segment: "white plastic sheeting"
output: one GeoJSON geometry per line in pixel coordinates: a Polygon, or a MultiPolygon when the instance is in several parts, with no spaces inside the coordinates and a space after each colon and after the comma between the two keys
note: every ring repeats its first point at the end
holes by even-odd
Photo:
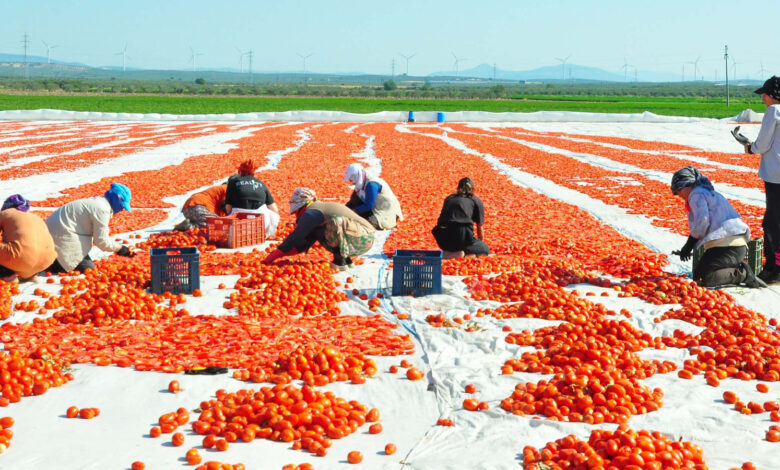
{"type": "MultiPolygon", "coordinates": [[[[0,120],[79,120],[112,121],[284,121],[307,122],[405,122],[409,117],[408,111],[387,111],[363,114],[335,111],[302,110],[298,111],[246,113],[236,114],[156,114],[93,112],[85,112],[45,109],[36,110],[20,110],[0,111],[0,120]]],[[[509,112],[497,113],[478,111],[456,111],[443,113],[445,121],[454,122],[647,122],[699,122],[701,118],[656,115],[650,112],[631,114],[571,112],[561,111],[542,111],[529,113],[509,112]]],[[[414,112],[415,122],[437,122],[439,112],[409,110],[414,112]]]]}

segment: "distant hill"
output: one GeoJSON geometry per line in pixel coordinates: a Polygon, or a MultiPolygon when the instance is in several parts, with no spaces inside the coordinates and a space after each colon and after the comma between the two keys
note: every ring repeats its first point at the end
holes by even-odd
{"type": "MultiPolygon", "coordinates": [[[[494,77],[498,80],[527,81],[531,80],[548,81],[558,81],[563,80],[621,82],[627,81],[660,82],[679,81],[680,77],[672,74],[649,71],[630,71],[627,75],[603,70],[599,68],[570,64],[566,64],[565,71],[561,65],[546,66],[526,71],[512,71],[496,68],[494,77]]],[[[492,65],[483,63],[475,67],[459,71],[459,77],[472,77],[488,79],[492,79],[494,72],[492,65]]],[[[430,76],[456,76],[455,71],[443,71],[430,74],[430,76]]]]}
{"type": "MultiPolygon", "coordinates": [[[[151,70],[128,67],[123,71],[121,66],[92,67],[81,63],[56,60],[47,63],[45,57],[30,54],[25,68],[24,55],[0,53],[0,76],[13,77],[25,76],[42,78],[75,79],[98,79],[168,81],[193,81],[197,78],[202,78],[211,83],[248,83],[250,73],[228,67],[210,70],[151,70]]],[[[614,83],[635,82],[680,82],[680,76],[667,73],[641,70],[624,73],[608,71],[598,68],[566,63],[565,69],[560,65],[547,66],[525,71],[503,70],[484,63],[474,67],[459,71],[442,71],[423,76],[395,75],[394,80],[402,82],[421,82],[429,78],[432,82],[451,83],[457,81],[477,82],[495,79],[499,81],[533,81],[555,83],[564,81],[574,83],[610,82],[614,83]]],[[[387,75],[364,74],[357,72],[342,72],[329,74],[254,70],[252,80],[261,83],[299,83],[306,82],[311,84],[378,85],[391,78],[387,75]]],[[[753,83],[756,81],[740,79],[739,84],[753,83]]]]}

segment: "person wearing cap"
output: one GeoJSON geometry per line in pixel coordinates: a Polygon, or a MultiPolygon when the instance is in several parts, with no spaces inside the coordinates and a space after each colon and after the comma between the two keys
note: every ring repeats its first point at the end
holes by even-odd
{"type": "Polygon", "coordinates": [[[252,159],[243,161],[239,166],[237,173],[228,179],[225,198],[225,213],[229,215],[241,213],[263,214],[266,234],[267,238],[272,238],[275,234],[280,218],[277,205],[268,187],[254,176],[257,166],[252,159]]]}
{"type": "Polygon", "coordinates": [[[768,283],[780,282],[780,77],[774,76],[765,81],[761,88],[755,90],[755,94],[760,94],[766,109],[756,141],[745,145],[745,152],[749,154],[761,154],[758,176],[764,181],[765,187],[766,209],[762,225],[764,232],[764,246],[765,264],[759,277],[768,283]]]}
{"type": "Polygon", "coordinates": [[[270,264],[279,258],[305,252],[317,242],[334,255],[331,265],[334,269],[345,270],[352,266],[352,257],[360,255],[368,251],[373,244],[375,229],[370,223],[345,206],[334,202],[318,202],[314,191],[308,188],[297,188],[290,199],[290,213],[296,216],[296,227],[274,251],[265,258],[263,263],[270,264]]]}
{"type": "Polygon", "coordinates": [[[673,252],[684,262],[691,258],[693,250],[703,247],[704,252],[693,273],[693,279],[704,287],[718,287],[743,284],[750,288],[766,287],[765,283],[756,277],[748,264],[744,261],[747,251],[747,243],[750,239],[750,230],[726,198],[716,192],[709,179],[692,166],[686,166],[674,173],[671,183],[671,192],[685,201],[688,215],[689,236],[684,246],[678,251],[673,252]]]}
{"type": "Polygon", "coordinates": [[[113,215],[122,211],[130,211],[131,192],[127,186],[117,183],[112,183],[109,190],[102,196],[76,200],[64,205],[53,212],[45,221],[54,241],[57,258],[47,270],[53,273],[67,272],[75,270],[81,272],[95,267],[89,255],[93,244],[103,251],[116,253],[121,256],[134,256],[129,247],[112,241],[109,236],[109,221],[113,215]]]}
{"type": "Polygon", "coordinates": [[[54,242],[44,221],[36,215],[28,213],[30,206],[29,202],[19,194],[11,196],[4,201],[0,215],[0,280],[10,282],[18,278],[23,281],[28,280],[47,267],[56,259],[57,255],[54,246],[54,242]]]}
{"type": "Polygon", "coordinates": [[[206,227],[206,217],[224,217],[226,214],[224,210],[224,206],[227,189],[227,184],[222,184],[194,194],[187,199],[182,208],[182,215],[186,218],[174,227],[175,230],[184,231],[188,230],[191,226],[200,227],[206,227]]]}
{"type": "Polygon", "coordinates": [[[354,188],[347,206],[359,215],[367,220],[378,230],[389,230],[394,228],[400,220],[404,220],[399,202],[388,184],[379,177],[368,176],[361,164],[353,163],[347,167],[344,181],[350,183],[354,188]]]}
{"type": "Polygon", "coordinates": [[[443,258],[448,259],[466,256],[480,256],[489,254],[489,247],[484,241],[484,206],[482,200],[474,194],[475,182],[467,177],[461,179],[458,184],[456,193],[447,196],[444,202],[436,225],[432,231],[434,237],[438,245],[443,251],[443,258]],[[474,225],[476,225],[476,238],[474,234],[474,225]]]}

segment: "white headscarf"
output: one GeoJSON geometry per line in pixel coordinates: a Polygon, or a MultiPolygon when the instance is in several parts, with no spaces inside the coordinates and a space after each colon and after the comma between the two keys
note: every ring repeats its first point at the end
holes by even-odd
{"type": "Polygon", "coordinates": [[[361,199],[365,199],[365,188],[367,180],[366,172],[360,163],[354,163],[349,165],[346,171],[344,182],[349,182],[354,185],[354,189],[356,193],[361,199]]]}

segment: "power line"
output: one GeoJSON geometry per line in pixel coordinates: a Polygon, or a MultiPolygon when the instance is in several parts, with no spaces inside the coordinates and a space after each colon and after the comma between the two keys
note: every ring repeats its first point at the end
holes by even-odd
{"type": "Polygon", "coordinates": [[[29,35],[25,32],[23,36],[22,42],[24,51],[24,58],[25,78],[29,78],[28,55],[28,46],[30,42],[29,35]]]}

